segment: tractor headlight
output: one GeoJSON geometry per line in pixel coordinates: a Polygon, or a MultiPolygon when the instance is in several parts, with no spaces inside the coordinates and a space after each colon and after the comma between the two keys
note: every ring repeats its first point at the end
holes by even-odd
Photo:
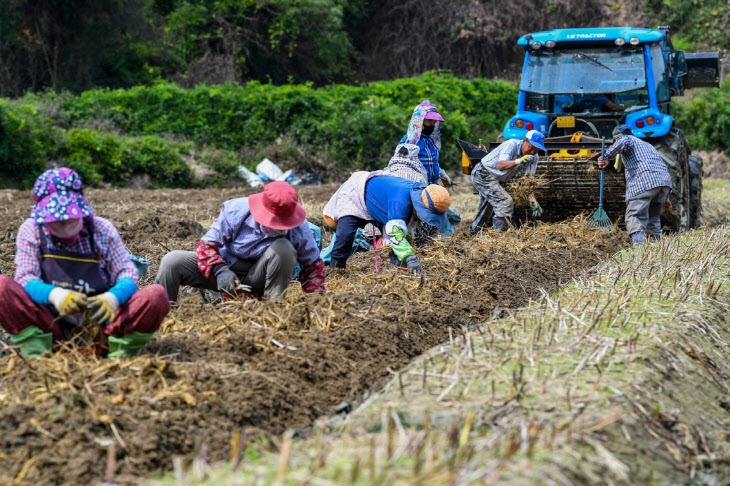
{"type": "Polygon", "coordinates": [[[633,46],[639,45],[640,41],[639,38],[635,37],[631,37],[629,41],[631,45],[635,45],[633,46]]]}
{"type": "Polygon", "coordinates": [[[531,43],[531,48],[534,50],[538,50],[540,49],[542,45],[540,41],[535,41],[531,43]]]}
{"type": "Polygon", "coordinates": [[[615,45],[619,46],[623,46],[626,42],[625,39],[621,38],[617,38],[615,41],[615,45]]]}
{"type": "Polygon", "coordinates": [[[550,49],[554,48],[556,44],[555,41],[550,40],[545,43],[545,46],[550,49]]]}

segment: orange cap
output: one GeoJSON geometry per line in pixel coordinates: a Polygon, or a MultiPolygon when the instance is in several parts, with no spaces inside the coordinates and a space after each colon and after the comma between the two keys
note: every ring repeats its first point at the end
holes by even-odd
{"type": "Polygon", "coordinates": [[[446,212],[450,206],[451,202],[449,192],[442,186],[432,184],[423,189],[421,196],[422,201],[426,207],[432,207],[429,203],[429,196],[434,208],[438,211],[442,213],[446,212]]]}

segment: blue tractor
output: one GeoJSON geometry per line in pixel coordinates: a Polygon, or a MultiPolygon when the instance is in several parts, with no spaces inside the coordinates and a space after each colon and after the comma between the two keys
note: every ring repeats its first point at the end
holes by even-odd
{"type": "MultiPolygon", "coordinates": [[[[673,48],[667,27],[648,29],[616,27],[610,28],[561,29],[524,35],[517,42],[526,49],[516,114],[506,123],[500,140],[484,148],[460,140],[465,173],[503,139],[523,138],[529,130],[536,129],[546,136],[546,151],[542,155],[537,174],[544,174],[547,183],[535,191],[545,211],[544,220],[562,220],[582,212],[588,214],[596,210],[600,178],[594,165],[604,136],[610,146],[613,128],[624,123],[631,127],[634,135],[645,139],[659,150],[672,176],[674,188],[671,198],[677,217],[664,223],[676,230],[697,226],[700,222],[702,178],[702,159],[693,156],[681,128],[675,125],[671,112],[672,97],[682,95],[685,89],[700,87],[720,87],[721,67],[717,52],[686,54],[673,48]]],[[[625,179],[621,173],[606,171],[604,207],[613,221],[622,219],[624,208],[625,179]]]]}

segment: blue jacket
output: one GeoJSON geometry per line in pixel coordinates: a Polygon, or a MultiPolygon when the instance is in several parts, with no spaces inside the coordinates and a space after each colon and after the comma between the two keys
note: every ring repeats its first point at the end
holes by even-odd
{"type": "Polygon", "coordinates": [[[413,211],[413,206],[410,193],[412,188],[416,182],[410,181],[399,177],[377,176],[370,179],[366,185],[365,196],[365,200],[368,211],[375,221],[384,224],[392,220],[402,220],[407,223],[413,211]]]}

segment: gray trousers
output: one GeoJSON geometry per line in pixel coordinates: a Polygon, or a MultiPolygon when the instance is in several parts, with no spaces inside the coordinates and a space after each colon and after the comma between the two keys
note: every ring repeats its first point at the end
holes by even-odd
{"type": "Polygon", "coordinates": [[[514,211],[514,202],[512,198],[495,178],[483,167],[479,162],[472,172],[472,180],[474,187],[479,194],[479,203],[476,216],[470,229],[477,231],[482,225],[486,224],[490,213],[490,207],[493,208],[495,217],[504,217],[511,218],[514,211]]]}
{"type": "Polygon", "coordinates": [[[661,235],[661,227],[660,216],[665,200],[669,197],[670,188],[667,186],[659,186],[641,193],[633,197],[627,201],[625,217],[627,231],[629,235],[639,232],[644,232],[646,236],[657,240],[661,235]]]}
{"type": "MultiPolygon", "coordinates": [[[[278,299],[286,290],[294,273],[297,261],[296,251],[291,242],[284,238],[278,238],[270,245],[259,259],[241,259],[231,266],[231,270],[238,276],[242,284],[251,286],[253,295],[263,295],[265,299],[278,299]]],[[[166,254],[161,261],[155,282],[163,286],[167,293],[169,300],[174,302],[178,301],[178,293],[180,285],[186,285],[201,289],[218,290],[216,279],[207,281],[198,268],[196,252],[178,250],[166,254]]]]}

